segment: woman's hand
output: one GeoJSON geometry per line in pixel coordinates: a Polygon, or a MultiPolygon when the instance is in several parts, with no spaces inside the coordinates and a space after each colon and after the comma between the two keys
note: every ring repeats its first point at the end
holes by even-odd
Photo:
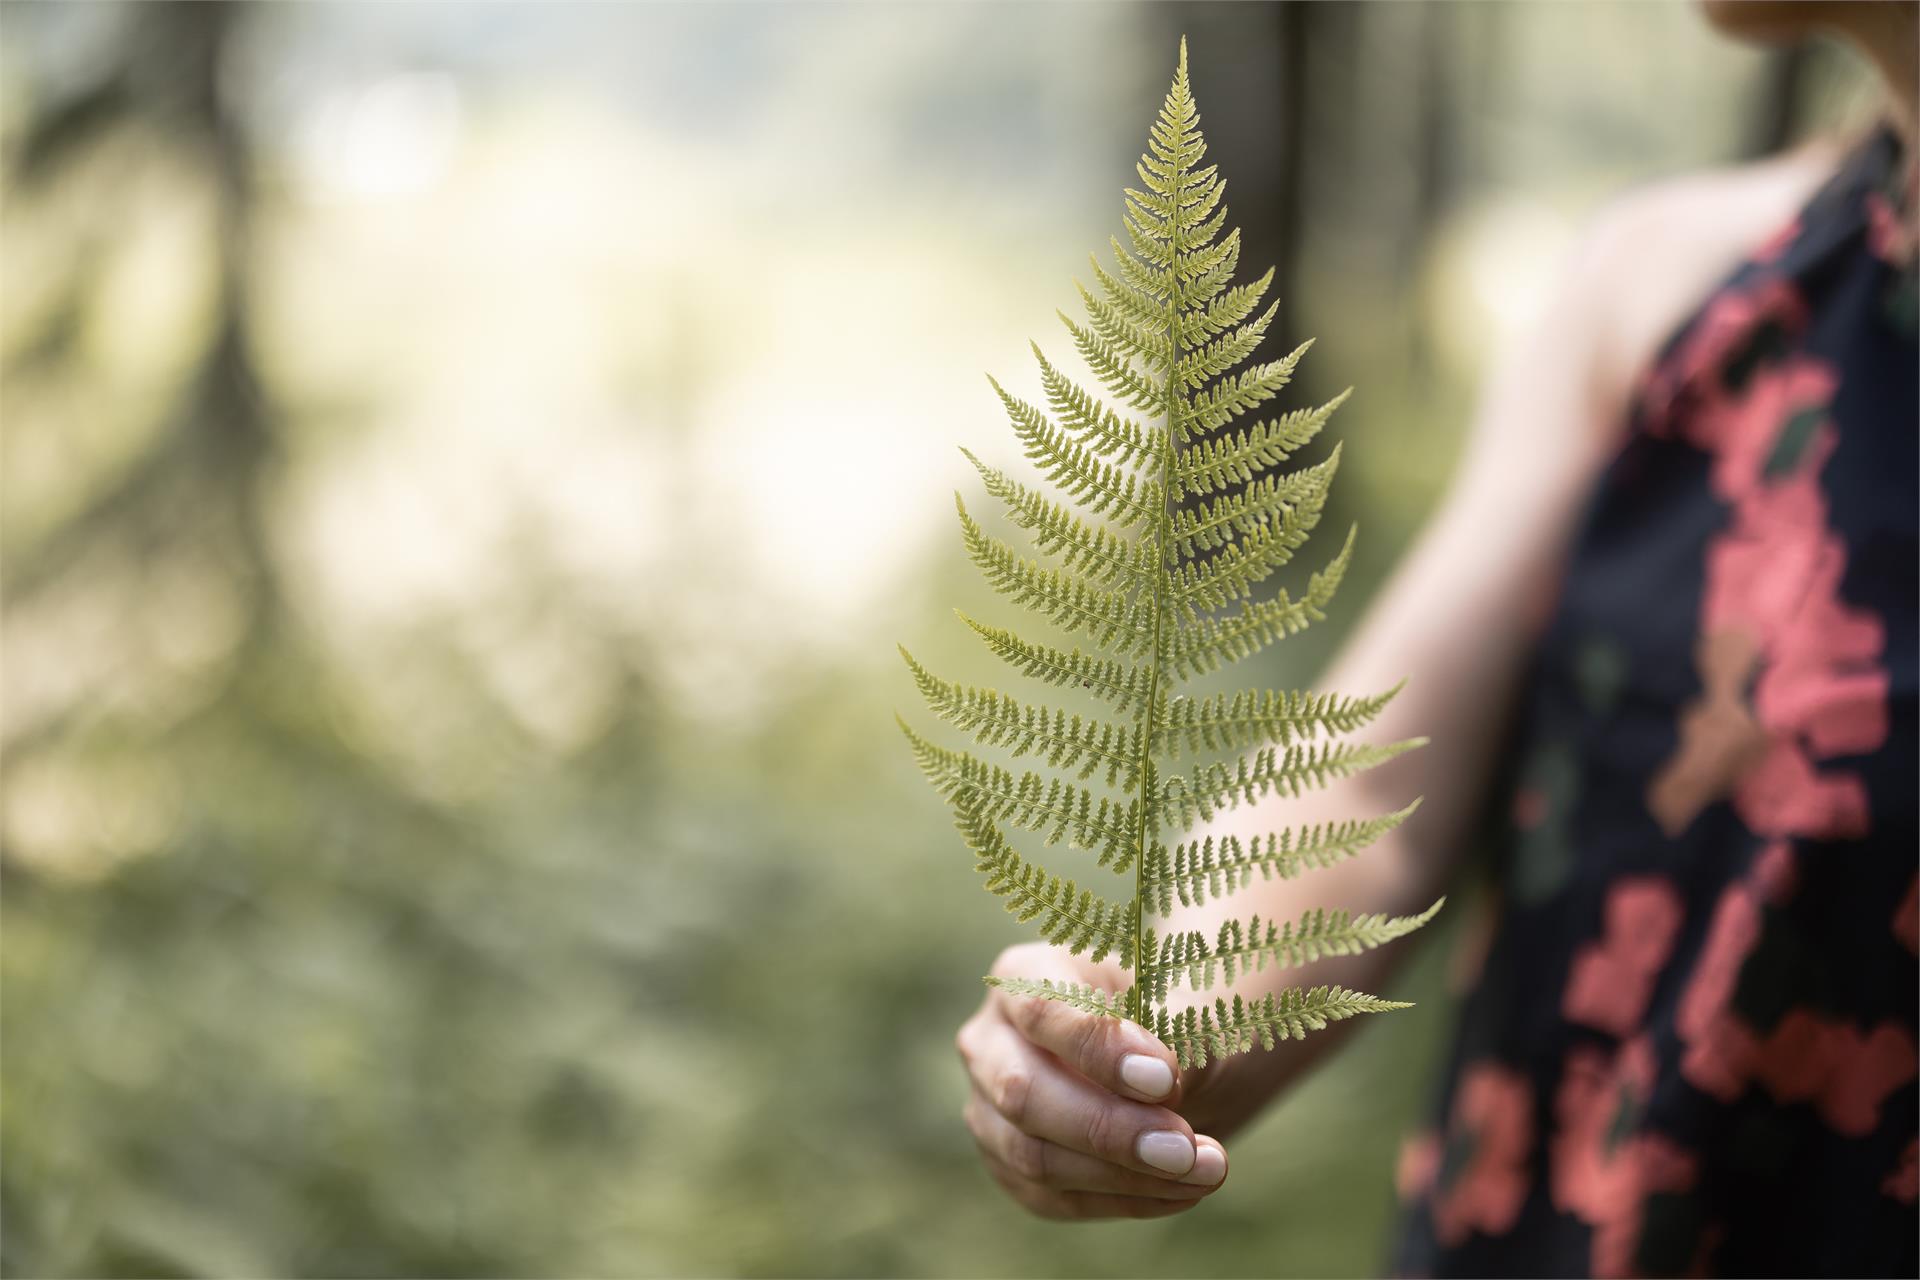
{"type": "MultiPolygon", "coordinates": [[[[1027,1210],[1046,1218],[1160,1217],[1186,1210],[1225,1181],[1228,1161],[1222,1144],[1200,1136],[1173,1109],[1181,1099],[1181,1080],[1174,1053],[1139,1025],[994,988],[974,1016],[961,1027],[955,1043],[972,1081],[964,1116],[992,1176],[1027,1210]]],[[[1114,965],[1097,965],[1050,946],[1031,944],[1004,950],[991,971],[996,975],[1089,984],[1111,990],[1125,985],[1125,974],[1114,965]]]]}

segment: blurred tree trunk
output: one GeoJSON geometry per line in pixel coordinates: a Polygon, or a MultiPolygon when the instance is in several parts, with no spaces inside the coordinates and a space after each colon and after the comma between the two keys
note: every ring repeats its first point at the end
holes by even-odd
{"type": "MultiPolygon", "coordinates": [[[[222,543],[221,554],[246,581],[241,595],[258,606],[273,586],[257,504],[257,481],[273,450],[272,426],[251,350],[248,299],[255,174],[246,138],[223,93],[222,70],[230,44],[248,14],[241,4],[162,3],[139,7],[123,23],[123,35],[92,80],[38,109],[28,122],[10,167],[15,199],[28,201],[114,136],[133,132],[173,153],[200,176],[214,196],[211,261],[213,310],[198,367],[178,403],[162,409],[163,424],[145,455],[56,527],[8,557],[8,588],[13,604],[28,600],[101,539],[120,538],[147,561],[184,542],[210,538],[222,543]]],[[[47,366],[7,373],[47,378],[63,377],[61,343],[33,344],[47,366]]],[[[58,313],[82,314],[92,303],[84,270],[58,313]]]]}

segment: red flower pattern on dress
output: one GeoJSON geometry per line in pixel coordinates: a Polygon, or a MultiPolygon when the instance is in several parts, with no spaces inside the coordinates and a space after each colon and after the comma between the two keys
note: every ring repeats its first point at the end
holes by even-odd
{"type": "Polygon", "coordinates": [[[1623,877],[1610,888],[1605,910],[1605,933],[1599,941],[1581,946],[1574,955],[1561,1013],[1571,1022],[1602,1029],[1622,1039],[1632,1034],[1642,1019],[1659,973],[1667,962],[1685,910],[1679,894],[1666,876],[1623,877]]]}
{"type": "Polygon", "coordinates": [[[1883,192],[1876,191],[1866,195],[1865,204],[1868,219],[1867,238],[1870,252],[1890,265],[1904,266],[1915,258],[1916,236],[1909,219],[1903,219],[1890,198],[1883,192]]]}
{"type": "MultiPolygon", "coordinates": [[[[1555,1207],[1592,1226],[1591,1269],[1595,1276],[1637,1275],[1636,1256],[1643,1231],[1646,1199],[1653,1194],[1690,1192],[1699,1176],[1699,1159],[1666,1137],[1645,1129],[1642,1122],[1657,1073],[1657,1058],[1650,1042],[1644,1035],[1625,1044],[1611,1058],[1594,1046],[1579,1046],[1569,1054],[1555,1102],[1556,1132],[1550,1151],[1551,1193],[1555,1207]]],[[[1704,1267],[1704,1246],[1695,1264],[1704,1267]]]]}
{"type": "Polygon", "coordinates": [[[1912,953],[1920,954],[1920,874],[1910,883],[1908,890],[1893,918],[1892,929],[1897,940],[1912,953]]]}
{"type": "MultiPolygon", "coordinates": [[[[1760,326],[1771,322],[1793,333],[1804,329],[1808,315],[1805,302],[1787,279],[1773,278],[1759,282],[1751,290],[1726,290],[1713,297],[1675,350],[1666,359],[1656,362],[1647,374],[1639,397],[1652,434],[1665,434],[1671,422],[1673,410],[1682,393],[1717,373],[1760,326]]],[[[1695,441],[1704,450],[1711,445],[1695,441]]]]}
{"type": "Polygon", "coordinates": [[[1757,263],[1768,264],[1777,261],[1801,234],[1803,230],[1803,223],[1797,215],[1754,250],[1751,260],[1757,263]]]}
{"type": "Polygon", "coordinates": [[[1756,1082],[1780,1103],[1811,1102],[1829,1127],[1848,1136],[1864,1136],[1878,1124],[1881,1105],[1890,1094],[1920,1075],[1920,1052],[1909,1032],[1890,1019],[1866,1032],[1806,1009],[1791,1009],[1764,1035],[1749,1025],[1731,1006],[1742,966],[1758,945],[1765,923],[1762,904],[1783,905],[1792,895],[1797,872],[1788,845],[1777,842],[1764,850],[1748,877],[1731,885],[1720,900],[1691,980],[1679,1003],[1675,1026],[1685,1046],[1680,1072],[1691,1084],[1723,1102],[1732,1103],[1756,1082]]]}
{"type": "Polygon", "coordinates": [[[1523,1073],[1486,1061],[1465,1069],[1456,1090],[1452,1113],[1429,1206],[1437,1240],[1450,1248],[1464,1242],[1473,1231],[1494,1237],[1512,1230],[1524,1203],[1530,1182],[1527,1164],[1534,1140],[1531,1085],[1523,1073]]]}
{"type": "Polygon", "coordinates": [[[1838,593],[1846,568],[1846,546],[1828,525],[1828,504],[1818,478],[1837,441],[1826,413],[1838,380],[1826,362],[1800,357],[1755,370],[1738,393],[1704,398],[1683,429],[1687,439],[1714,455],[1710,487],[1733,508],[1729,524],[1708,546],[1699,660],[1705,695],[1682,712],[1680,745],[1648,786],[1648,807],[1667,834],[1679,834],[1708,803],[1727,795],[1747,826],[1760,835],[1858,839],[1868,830],[1866,789],[1857,774],[1816,769],[1815,760],[1872,751],[1888,733],[1888,673],[1878,662],[1886,637],[1877,617],[1842,603],[1838,593]],[[1751,676],[1750,706],[1743,691],[1751,676]]]}
{"type": "Polygon", "coordinates": [[[1403,1203],[1412,1203],[1430,1192],[1440,1168],[1442,1149],[1439,1135],[1431,1130],[1423,1130],[1404,1137],[1397,1159],[1395,1178],[1396,1193],[1403,1203]]]}
{"type": "Polygon", "coordinates": [[[1920,1164],[1916,1164],[1920,1156],[1920,1138],[1909,1142],[1902,1155],[1899,1164],[1882,1180],[1881,1189],[1885,1194],[1904,1204],[1912,1205],[1920,1195],[1920,1164]]]}

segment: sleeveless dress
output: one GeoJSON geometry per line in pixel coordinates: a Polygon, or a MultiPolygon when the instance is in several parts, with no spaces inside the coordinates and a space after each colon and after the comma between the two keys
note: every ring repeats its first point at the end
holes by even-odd
{"type": "Polygon", "coordinates": [[[1483,947],[1431,1124],[1404,1144],[1397,1174],[1405,1218],[1396,1268],[1402,1275],[1916,1275],[1916,1018],[1920,908],[1916,904],[1916,620],[1920,615],[1920,368],[1910,234],[1913,170],[1891,130],[1869,137],[1797,218],[1737,270],[1667,343],[1635,393],[1628,436],[1595,492],[1532,666],[1494,826],[1495,871],[1483,947]]]}

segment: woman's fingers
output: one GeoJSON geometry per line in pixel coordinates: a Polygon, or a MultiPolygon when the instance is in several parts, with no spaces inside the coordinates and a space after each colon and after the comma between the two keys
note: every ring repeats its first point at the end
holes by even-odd
{"type": "Polygon", "coordinates": [[[966,1122],[984,1155],[1026,1181],[1055,1191],[1077,1191],[1187,1201],[1201,1198],[1212,1190],[1211,1186],[1170,1181],[1163,1176],[1144,1174],[1019,1131],[975,1088],[967,1105],[966,1122]]]}
{"type": "Polygon", "coordinates": [[[1029,1136],[1148,1175],[1179,1180],[1190,1175],[1218,1180],[1225,1175],[1224,1162],[1200,1157],[1190,1125],[1172,1111],[1122,1098],[1069,1072],[1003,1019],[984,1013],[963,1026],[959,1046],[977,1090],[1012,1127],[1029,1136]]]}
{"type": "MultiPolygon", "coordinates": [[[[1224,1148],[1168,1109],[1181,1095],[1175,1055],[1144,1029],[1124,1020],[1087,1014],[1057,1002],[1013,996],[997,988],[955,1038],[973,1083],[965,1117],[992,1175],[1027,1210],[1048,1218],[1159,1217],[1185,1211],[1224,1181],[1228,1168],[1224,1148]]],[[[995,974],[1104,985],[1124,981],[1124,974],[1087,967],[1054,948],[1029,946],[1002,953],[995,974]]]]}
{"type": "MultiPolygon", "coordinates": [[[[991,999],[999,1004],[1006,1018],[1020,1033],[1101,1087],[1123,1096],[1171,1106],[1178,1102],[1179,1076],[1175,1054],[1145,1029],[1132,1021],[1086,1013],[1061,1002],[1010,993],[998,987],[991,999]]],[[[1003,954],[1002,961],[1010,976],[1048,977],[1075,982],[1073,973],[1032,973],[1035,961],[1055,958],[1030,956],[1023,948],[1003,954]]]]}

